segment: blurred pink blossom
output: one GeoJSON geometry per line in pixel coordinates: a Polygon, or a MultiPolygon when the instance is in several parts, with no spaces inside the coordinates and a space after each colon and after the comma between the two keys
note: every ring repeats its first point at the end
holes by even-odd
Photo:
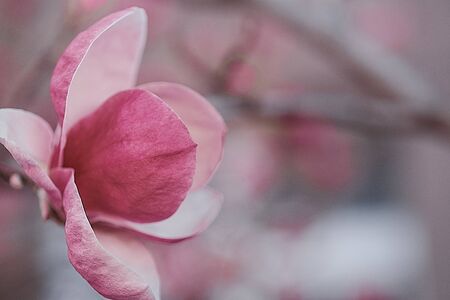
{"type": "Polygon", "coordinates": [[[294,176],[299,181],[316,190],[326,192],[336,192],[345,190],[351,186],[359,169],[359,161],[354,149],[352,136],[339,130],[332,125],[311,117],[295,115],[280,118],[277,122],[277,126],[264,126],[247,122],[241,122],[230,135],[226,147],[227,157],[219,175],[222,185],[227,186],[232,199],[261,199],[261,196],[274,188],[281,182],[283,176],[294,176]],[[290,171],[287,175],[286,168],[290,171]]]}
{"type": "Polygon", "coordinates": [[[88,11],[94,10],[105,4],[106,0],[78,0],[80,5],[81,6],[83,10],[88,11]]]}
{"type": "Polygon", "coordinates": [[[353,12],[356,23],[359,28],[370,37],[380,43],[387,48],[398,51],[410,46],[415,35],[416,28],[414,7],[413,3],[406,5],[405,3],[396,1],[368,1],[359,3],[354,9],[353,12]]]}
{"type": "Polygon", "coordinates": [[[255,66],[243,61],[239,61],[233,63],[228,69],[226,88],[230,94],[235,95],[243,95],[248,94],[256,87],[257,81],[257,74],[255,66]]]}
{"type": "Polygon", "coordinates": [[[234,280],[238,272],[234,257],[229,257],[211,249],[211,245],[204,239],[199,239],[195,238],[185,242],[174,245],[155,245],[152,250],[158,262],[158,267],[164,286],[162,290],[163,295],[168,299],[210,299],[208,295],[211,289],[218,285],[224,284],[230,280],[234,280]]]}
{"type": "Polygon", "coordinates": [[[290,154],[291,160],[295,168],[304,179],[311,185],[319,188],[323,190],[334,191],[342,189],[348,186],[352,181],[356,167],[356,161],[352,147],[352,141],[349,135],[338,130],[331,125],[316,119],[299,116],[287,119],[284,125],[284,135],[290,154]]]}
{"type": "Polygon", "coordinates": [[[222,184],[227,189],[230,201],[233,199],[238,199],[247,201],[253,199],[259,199],[263,194],[267,192],[279,181],[281,157],[278,154],[278,150],[273,130],[268,127],[259,126],[251,122],[242,122],[238,127],[233,129],[227,139],[225,150],[227,154],[218,177],[222,184]]]}
{"type": "Polygon", "coordinates": [[[40,200],[44,218],[52,217],[64,223],[69,259],[76,270],[103,296],[113,299],[159,299],[159,280],[151,254],[129,232],[160,240],[181,240],[196,234],[204,229],[213,221],[221,205],[221,197],[211,190],[204,188],[221,160],[225,125],[220,115],[203,97],[185,86],[169,83],[150,83],[134,88],[137,73],[146,38],[147,28],[145,11],[138,8],[130,8],[107,16],[76,37],[68,47],[58,62],[51,81],[51,94],[59,122],[54,133],[45,120],[34,114],[18,109],[0,109],[0,141],[34,182],[47,193],[40,200]]]}

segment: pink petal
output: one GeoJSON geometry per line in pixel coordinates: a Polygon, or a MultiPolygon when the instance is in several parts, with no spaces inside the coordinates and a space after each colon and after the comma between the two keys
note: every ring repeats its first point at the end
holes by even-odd
{"type": "Polygon", "coordinates": [[[194,172],[196,144],[190,138],[188,130],[179,118],[161,99],[145,90],[136,89],[122,92],[110,98],[96,111],[76,124],[68,134],[66,147],[64,153],[64,166],[74,168],[76,181],[86,209],[90,216],[103,213],[120,217],[136,222],[154,222],[167,218],[175,212],[185,197],[191,185],[194,172]]]}
{"type": "Polygon", "coordinates": [[[205,185],[214,173],[223,155],[224,138],[226,131],[226,126],[221,116],[209,102],[199,94],[187,87],[182,85],[172,83],[160,82],[144,84],[142,87],[152,92],[157,95],[167,103],[181,118],[188,128],[194,142],[198,144],[197,153],[197,163],[192,190],[195,190],[205,185]]]}
{"type": "Polygon", "coordinates": [[[0,138],[7,144],[16,147],[31,159],[38,163],[42,168],[46,168],[48,165],[52,149],[53,131],[47,122],[40,117],[32,113],[18,109],[0,109],[0,138]]]}
{"type": "Polygon", "coordinates": [[[0,141],[24,170],[27,175],[39,186],[49,193],[51,203],[56,210],[60,211],[61,207],[61,198],[60,193],[48,175],[48,167],[52,149],[53,132],[47,122],[38,116],[27,111],[16,109],[0,109],[0,141]]]}
{"type": "Polygon", "coordinates": [[[55,176],[66,179],[66,185],[63,191],[63,203],[66,216],[65,229],[69,260],[82,277],[97,291],[102,295],[110,299],[125,299],[148,300],[159,299],[158,278],[153,260],[142,244],[122,233],[100,229],[93,230],[86,216],[77,188],[74,181],[73,170],[69,169],[59,169],[55,171],[55,176]]]}
{"type": "Polygon", "coordinates": [[[106,223],[113,226],[126,228],[151,238],[164,241],[178,241],[189,238],[203,231],[214,221],[218,214],[222,205],[223,199],[222,195],[210,189],[204,189],[190,193],[175,213],[167,219],[159,222],[144,224],[131,222],[118,218],[102,215],[91,219],[92,222],[97,222],[106,223]]]}
{"type": "Polygon", "coordinates": [[[109,97],[120,91],[134,86],[145,42],[147,28],[145,11],[138,8],[130,8],[107,16],[77,36],[64,52],[57,64],[51,82],[51,95],[59,120],[62,125],[62,146],[64,146],[64,136],[76,122],[96,109],[109,97]]]}

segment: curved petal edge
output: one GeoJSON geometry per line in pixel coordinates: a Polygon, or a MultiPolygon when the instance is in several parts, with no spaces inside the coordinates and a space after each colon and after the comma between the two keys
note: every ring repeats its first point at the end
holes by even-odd
{"type": "Polygon", "coordinates": [[[87,218],[75,183],[72,169],[59,169],[54,171],[54,176],[59,176],[61,181],[65,180],[67,184],[63,192],[63,201],[66,218],[65,229],[69,260],[82,277],[98,292],[105,297],[112,299],[155,300],[159,299],[159,291],[154,289],[159,287],[159,280],[151,256],[141,244],[122,233],[99,228],[94,231],[87,218]]]}
{"type": "Polygon", "coordinates": [[[51,96],[59,121],[62,126],[61,137],[61,152],[64,147],[66,134],[75,123],[92,112],[111,96],[119,91],[134,87],[144,47],[147,33],[147,18],[144,9],[133,7],[109,15],[79,34],[71,43],[62,55],[55,68],[51,81],[51,96]]]}
{"type": "Polygon", "coordinates": [[[104,215],[100,215],[93,218],[92,222],[102,223],[106,225],[130,230],[144,237],[161,241],[170,242],[175,242],[190,238],[206,230],[213,222],[219,214],[223,201],[223,197],[220,193],[208,188],[190,193],[176,212],[172,216],[165,220],[148,224],[136,223],[113,217],[104,215]]]}
{"type": "Polygon", "coordinates": [[[0,109],[0,142],[11,154],[16,161],[23,169],[27,176],[48,193],[50,202],[57,212],[62,212],[61,194],[49,176],[48,171],[49,163],[52,149],[53,133],[52,129],[46,121],[40,117],[32,113],[18,109],[0,109]]]}
{"type": "Polygon", "coordinates": [[[223,157],[224,141],[227,129],[224,120],[214,107],[202,96],[188,87],[176,83],[160,82],[152,82],[140,86],[140,88],[148,90],[161,98],[175,111],[186,125],[193,140],[198,144],[196,169],[192,186],[190,191],[195,191],[206,185],[216,170],[223,157]]]}

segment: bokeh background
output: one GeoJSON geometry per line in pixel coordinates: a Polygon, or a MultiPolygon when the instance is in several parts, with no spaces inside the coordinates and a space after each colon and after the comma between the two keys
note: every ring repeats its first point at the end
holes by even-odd
{"type": "MultiPolygon", "coordinates": [[[[169,0],[116,1],[86,0],[0,0],[0,106],[29,109],[56,125],[56,120],[49,94],[49,80],[58,57],[77,33],[108,13],[130,6],[143,6],[149,16],[149,37],[139,81],[172,81],[188,85],[206,96],[225,118],[228,128],[224,159],[211,185],[224,194],[225,204],[217,220],[205,233],[190,240],[175,244],[147,242],[148,249],[154,254],[161,277],[163,299],[260,300],[450,300],[450,2],[446,0],[169,0]]],[[[0,299],[39,299],[50,300],[101,299],[68,263],[63,230],[57,223],[41,221],[36,195],[30,188],[12,189],[7,182],[0,182],[0,299]]],[[[11,164],[11,159],[3,148],[2,160],[11,164]]]]}

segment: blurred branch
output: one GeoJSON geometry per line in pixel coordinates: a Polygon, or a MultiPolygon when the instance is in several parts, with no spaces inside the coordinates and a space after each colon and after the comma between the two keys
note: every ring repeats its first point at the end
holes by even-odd
{"type": "Polygon", "coordinates": [[[272,99],[268,101],[263,101],[246,97],[235,98],[228,109],[242,111],[247,114],[255,114],[262,118],[273,120],[277,120],[285,116],[298,114],[311,116],[331,123],[336,126],[370,135],[402,136],[432,135],[450,143],[450,117],[437,112],[423,112],[407,108],[403,105],[398,103],[375,99],[365,99],[352,95],[343,95],[311,93],[299,95],[293,99],[272,99]]]}
{"type": "Polygon", "coordinates": [[[204,5],[206,1],[210,6],[229,5],[240,5],[242,9],[246,9],[250,11],[258,11],[282,24],[289,26],[299,40],[305,41],[323,55],[324,59],[328,59],[342,71],[353,83],[357,87],[366,94],[376,98],[388,100],[400,100],[420,109],[428,106],[436,97],[431,86],[405,62],[362,34],[349,24],[346,20],[341,1],[302,1],[300,6],[299,0],[257,0],[231,1],[217,0],[213,1],[187,0],[182,4],[197,5],[204,5]]]}
{"type": "Polygon", "coordinates": [[[207,78],[209,87],[214,92],[221,93],[225,91],[228,78],[227,77],[234,64],[243,61],[249,56],[256,46],[260,35],[259,18],[255,17],[254,12],[247,11],[240,25],[241,29],[240,33],[236,38],[230,48],[224,55],[220,64],[217,69],[214,69],[202,60],[200,56],[189,48],[183,40],[183,35],[181,34],[176,36],[174,45],[178,55],[184,59],[188,66],[190,68],[201,76],[207,78]]]}
{"type": "MultiPolygon", "coordinates": [[[[208,2],[209,5],[240,5],[254,12],[259,11],[283,24],[287,25],[295,32],[298,39],[307,42],[340,69],[365,96],[315,94],[299,95],[294,99],[277,99],[273,101],[266,101],[247,95],[231,96],[222,88],[227,72],[210,70],[210,75],[216,83],[212,86],[220,88],[213,89],[214,98],[228,97],[227,104],[232,111],[238,114],[242,111],[255,117],[271,119],[295,113],[311,115],[348,129],[370,134],[397,136],[401,135],[412,136],[423,134],[430,134],[450,142],[450,116],[439,110],[438,103],[434,103],[436,96],[432,88],[405,62],[366,37],[351,26],[340,13],[342,6],[341,1],[303,1],[300,9],[298,1],[294,3],[290,0],[249,0],[238,2],[232,2],[216,0],[208,2]]],[[[201,4],[205,1],[188,0],[189,5],[201,4]]],[[[240,49],[238,45],[235,49],[240,49]]]]}
{"type": "Polygon", "coordinates": [[[305,40],[323,54],[325,58],[331,59],[352,81],[358,87],[368,94],[381,99],[392,99],[401,100],[415,107],[422,108],[435,98],[432,88],[406,63],[356,30],[339,14],[341,2],[323,2],[319,4],[315,2],[309,3],[306,0],[300,9],[293,9],[294,5],[291,0],[280,1],[266,0],[252,0],[247,3],[262,11],[270,17],[274,17],[279,21],[288,25],[296,32],[299,39],[305,40]]]}

